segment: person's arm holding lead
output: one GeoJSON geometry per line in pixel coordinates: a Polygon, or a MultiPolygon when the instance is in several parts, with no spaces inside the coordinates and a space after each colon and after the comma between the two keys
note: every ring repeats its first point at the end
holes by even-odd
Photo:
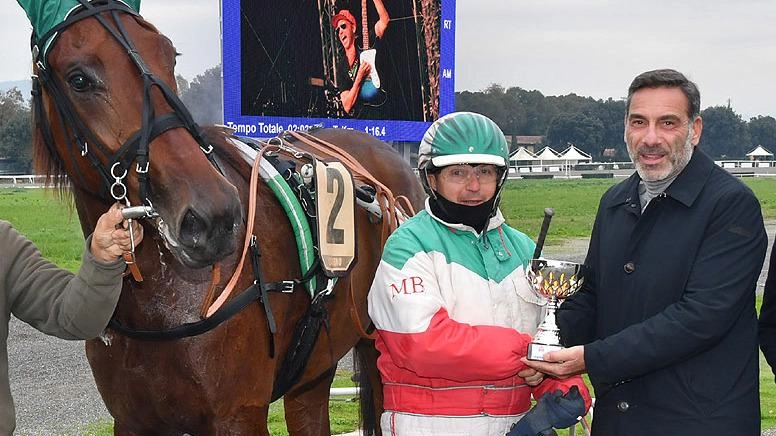
{"type": "Polygon", "coordinates": [[[129,233],[118,205],[114,205],[98,219],[94,232],[87,239],[81,265],[77,275],[60,268],[44,258],[33,243],[9,226],[0,237],[13,255],[13,259],[4,270],[7,289],[7,303],[12,313],[18,318],[45,333],[67,339],[85,339],[97,336],[106,326],[118,300],[122,285],[122,276],[126,266],[121,257],[124,252],[132,249],[131,240],[138,244],[143,238],[142,226],[136,223],[133,227],[135,233],[131,239],[129,233]]]}

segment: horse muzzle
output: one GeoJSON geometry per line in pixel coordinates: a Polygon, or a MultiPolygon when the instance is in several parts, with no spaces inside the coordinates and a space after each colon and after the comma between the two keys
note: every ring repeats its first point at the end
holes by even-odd
{"type": "Polygon", "coordinates": [[[235,197],[235,201],[227,207],[215,210],[209,207],[199,208],[192,206],[187,207],[178,221],[176,228],[172,228],[162,220],[159,225],[159,229],[172,253],[186,266],[192,268],[201,268],[213,265],[233,253],[236,249],[242,223],[242,207],[235,197]]]}

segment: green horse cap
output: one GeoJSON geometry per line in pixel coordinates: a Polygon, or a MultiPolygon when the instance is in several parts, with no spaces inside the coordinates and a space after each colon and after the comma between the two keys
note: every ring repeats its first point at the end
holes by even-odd
{"type": "MultiPolygon", "coordinates": [[[[16,0],[25,11],[33,27],[34,32],[37,38],[40,38],[57,25],[65,20],[81,3],[77,0],[16,0]]],[[[125,4],[137,12],[139,12],[140,0],[116,0],[125,4]]]]}
{"type": "Polygon", "coordinates": [[[483,115],[470,112],[454,112],[440,118],[431,125],[424,135],[419,148],[418,167],[422,169],[430,163],[437,167],[458,164],[492,164],[500,166],[506,166],[508,162],[508,147],[504,134],[494,121],[483,115]]]}

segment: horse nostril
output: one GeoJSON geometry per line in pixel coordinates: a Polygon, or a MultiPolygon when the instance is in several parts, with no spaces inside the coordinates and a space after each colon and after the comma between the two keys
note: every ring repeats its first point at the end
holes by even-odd
{"type": "Polygon", "coordinates": [[[188,209],[181,222],[180,231],[180,240],[183,245],[191,247],[196,247],[202,239],[206,231],[206,224],[193,210],[188,209]]]}

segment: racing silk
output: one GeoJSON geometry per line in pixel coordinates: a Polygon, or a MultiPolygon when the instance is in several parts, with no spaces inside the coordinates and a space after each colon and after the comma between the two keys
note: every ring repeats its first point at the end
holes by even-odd
{"type": "Polygon", "coordinates": [[[368,297],[369,314],[377,329],[376,347],[380,352],[378,363],[384,386],[384,407],[386,411],[440,416],[516,416],[528,411],[532,392],[537,399],[546,391],[560,389],[565,393],[571,385],[583,385],[578,376],[562,382],[549,378],[535,388],[528,387],[517,373],[526,367],[520,360],[545,313],[545,301],[532,291],[525,274],[536,244],[526,235],[506,225],[500,210],[490,221],[487,231],[481,236],[468,226],[444,223],[431,214],[427,201],[425,209],[399,227],[388,239],[368,297]]]}

